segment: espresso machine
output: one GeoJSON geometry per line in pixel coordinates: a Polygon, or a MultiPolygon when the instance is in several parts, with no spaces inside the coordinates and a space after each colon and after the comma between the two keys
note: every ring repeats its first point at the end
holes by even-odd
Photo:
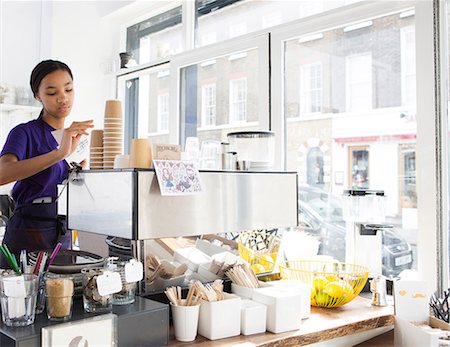
{"type": "Polygon", "coordinates": [[[366,266],[369,270],[369,277],[372,278],[382,275],[382,230],[386,228],[392,228],[392,225],[385,225],[385,195],[383,190],[368,190],[362,189],[360,190],[345,190],[343,197],[343,217],[346,223],[346,262],[366,266]]]}

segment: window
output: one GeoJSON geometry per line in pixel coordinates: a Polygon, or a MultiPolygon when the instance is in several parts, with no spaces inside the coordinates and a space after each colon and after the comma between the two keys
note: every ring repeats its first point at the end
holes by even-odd
{"type": "Polygon", "coordinates": [[[241,78],[240,79],[230,80],[230,110],[229,112],[230,116],[230,123],[237,122],[242,122],[247,120],[247,78],[241,78]]]}
{"type": "MultiPolygon", "coordinates": [[[[173,56],[171,60],[170,95],[180,95],[170,101],[169,141],[183,144],[186,136],[198,136],[201,141],[208,139],[225,140],[228,132],[237,130],[270,129],[276,133],[277,167],[297,171],[300,187],[321,190],[321,198],[307,206],[314,209],[334,200],[333,215],[342,222],[339,199],[343,191],[353,186],[384,190],[387,196],[386,217],[394,227],[396,244],[404,234],[412,260],[405,263],[391,259],[393,264],[402,264],[388,273],[400,273],[401,269],[416,268],[418,258],[425,259],[426,268],[434,269],[435,263],[420,244],[428,246],[429,236],[425,242],[421,230],[427,229],[424,221],[436,222],[434,200],[438,186],[435,181],[438,171],[435,161],[436,148],[434,102],[431,98],[434,77],[433,40],[428,31],[433,25],[431,2],[329,2],[229,1],[197,1],[197,37],[200,46],[204,34],[215,33],[215,43],[173,56]],[[281,9],[283,24],[262,31],[261,37],[270,33],[270,51],[268,42],[253,43],[254,36],[235,29],[245,22],[247,33],[262,29],[262,16],[281,9]],[[216,103],[215,125],[204,127],[205,101],[203,87],[216,82],[216,103]],[[240,86],[232,83],[246,77],[246,100],[238,98],[240,86]],[[336,3],[343,7],[327,12],[336,3]],[[316,176],[313,163],[320,163],[316,176]],[[245,101],[246,105],[245,118],[241,106],[245,101]],[[288,22],[305,15],[309,18],[288,22]],[[421,102],[417,103],[417,94],[421,96],[421,102]]],[[[152,128],[149,134],[156,137],[157,130],[152,128]]],[[[157,118],[154,113],[147,122],[157,118]]]]}
{"type": "Polygon", "coordinates": [[[401,59],[402,87],[402,94],[401,105],[405,107],[407,111],[414,112],[415,108],[416,92],[416,75],[415,68],[416,64],[415,59],[415,27],[410,25],[405,27],[401,28],[401,59]]]}
{"type": "Polygon", "coordinates": [[[168,131],[169,108],[169,92],[165,92],[158,95],[158,107],[157,114],[158,118],[157,125],[158,132],[167,131],[168,131]]]}
{"type": "Polygon", "coordinates": [[[178,6],[128,27],[126,33],[126,51],[132,54],[137,63],[141,65],[162,58],[168,57],[182,51],[182,29],[181,25],[182,15],[182,7],[178,6]]]}
{"type": "Polygon", "coordinates": [[[171,123],[169,116],[171,95],[170,84],[170,73],[169,64],[167,63],[123,75],[118,78],[118,98],[123,101],[124,105],[125,133],[125,153],[128,152],[130,140],[138,137],[151,139],[153,143],[169,143],[169,127],[171,123]]]}
{"type": "Polygon", "coordinates": [[[416,174],[416,163],[415,156],[416,158],[415,144],[399,144],[400,164],[400,171],[399,176],[401,180],[400,189],[400,202],[402,208],[417,208],[416,174]]]}
{"type": "Polygon", "coordinates": [[[300,81],[301,79],[300,91],[301,93],[300,100],[302,107],[302,112],[307,114],[321,112],[322,108],[322,67],[321,63],[317,63],[313,64],[305,65],[300,68],[301,74],[300,81]]]}
{"type": "Polygon", "coordinates": [[[319,187],[324,185],[324,175],[323,166],[324,168],[323,153],[319,147],[313,147],[308,151],[307,160],[307,170],[308,174],[307,177],[307,181],[308,185],[313,186],[317,186],[319,187]]]}
{"type": "MultiPolygon", "coordinates": [[[[271,35],[272,110],[271,129],[281,135],[285,158],[285,169],[297,171],[300,200],[302,191],[317,191],[318,199],[303,201],[299,206],[299,219],[309,207],[326,219],[329,214],[327,210],[333,211],[333,226],[324,225],[325,232],[304,228],[307,232],[320,238],[325,246],[320,251],[341,260],[345,260],[345,240],[334,241],[333,236],[345,235],[345,224],[342,213],[342,194],[345,189],[363,189],[384,190],[386,197],[386,219],[394,226],[396,239],[404,245],[406,263],[394,260],[400,253],[384,260],[384,275],[398,275],[403,269],[416,267],[418,254],[417,229],[417,206],[407,212],[403,207],[399,191],[403,191],[400,168],[404,159],[412,165],[415,148],[401,159],[397,148],[407,141],[416,144],[417,125],[415,116],[405,114],[402,104],[401,31],[404,27],[415,27],[415,16],[400,18],[401,10],[387,12],[376,17],[366,16],[374,10],[369,3],[352,4],[353,12],[335,11],[331,14],[318,16],[317,20],[290,26],[281,30],[274,29],[271,35]],[[402,235],[408,236],[406,241],[402,235]]],[[[406,189],[413,190],[409,176],[406,189]]],[[[409,165],[407,174],[411,177],[412,169],[409,165]]]]}
{"type": "Polygon", "coordinates": [[[370,109],[372,108],[372,60],[371,53],[365,53],[363,54],[353,55],[346,57],[346,63],[345,67],[346,71],[346,111],[358,111],[370,109]]]}
{"type": "Polygon", "coordinates": [[[315,1],[311,0],[293,1],[266,0],[262,1],[245,0],[199,0],[196,5],[197,21],[196,35],[199,39],[197,41],[200,47],[212,43],[203,39],[208,33],[212,32],[216,33],[215,42],[220,42],[249,33],[255,32],[264,29],[268,29],[274,26],[305,17],[345,5],[344,1],[315,1]]]}
{"type": "Polygon", "coordinates": [[[216,125],[216,84],[210,84],[202,86],[202,126],[212,126],[216,125]]]}
{"type": "Polygon", "coordinates": [[[370,185],[369,178],[369,151],[368,147],[362,146],[364,147],[349,147],[349,161],[350,167],[349,171],[350,173],[348,186],[352,189],[369,189],[370,185]]]}
{"type": "Polygon", "coordinates": [[[171,103],[171,115],[177,115],[173,122],[179,122],[178,133],[170,130],[170,136],[177,135],[173,140],[184,146],[186,137],[198,137],[200,142],[205,140],[228,141],[227,134],[235,131],[258,130],[269,130],[269,98],[268,89],[269,85],[268,54],[269,35],[257,35],[256,37],[243,39],[239,38],[226,42],[218,43],[180,54],[171,61],[172,73],[173,78],[178,74],[177,80],[172,80],[173,85],[179,85],[180,97],[178,103],[171,103]]]}

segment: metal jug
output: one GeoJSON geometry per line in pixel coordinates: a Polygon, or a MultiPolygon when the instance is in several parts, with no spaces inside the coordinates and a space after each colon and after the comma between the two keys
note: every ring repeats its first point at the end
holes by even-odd
{"type": "Polygon", "coordinates": [[[371,304],[375,306],[387,306],[386,293],[386,278],[380,275],[376,277],[370,282],[370,289],[373,295],[372,296],[372,300],[371,304]]]}

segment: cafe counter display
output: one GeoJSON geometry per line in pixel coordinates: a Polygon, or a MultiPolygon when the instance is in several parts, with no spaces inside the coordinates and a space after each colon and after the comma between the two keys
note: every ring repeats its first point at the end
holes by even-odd
{"type": "MultiPolygon", "coordinates": [[[[160,303],[141,297],[137,297],[134,303],[127,305],[113,306],[112,314],[117,315],[117,346],[182,346],[187,345],[207,347],[239,345],[254,346],[303,346],[335,339],[345,339],[352,342],[351,344],[343,342],[339,345],[344,346],[355,344],[392,329],[394,324],[393,306],[380,307],[371,305],[370,300],[359,296],[350,303],[342,307],[330,309],[316,307],[312,307],[310,317],[301,321],[300,329],[287,332],[276,334],[266,332],[247,336],[242,335],[212,341],[198,335],[194,342],[187,344],[175,340],[173,328],[169,328],[169,312],[168,305],[160,303]]],[[[41,329],[59,324],[58,322],[50,321],[45,314],[38,314],[33,325],[18,328],[8,327],[0,323],[0,345],[20,347],[29,346],[41,346],[41,329]]],[[[72,317],[70,322],[76,323],[84,319],[96,316],[95,314],[84,312],[81,298],[75,298],[72,317]]]]}
{"type": "Polygon", "coordinates": [[[311,307],[311,314],[309,318],[303,319],[298,330],[275,334],[269,332],[246,336],[242,335],[224,339],[212,341],[198,335],[196,340],[188,344],[176,341],[173,330],[171,330],[169,346],[199,346],[203,347],[248,346],[268,346],[272,347],[291,346],[303,346],[328,341],[330,346],[351,346],[393,329],[394,325],[394,309],[391,305],[383,307],[379,306],[372,306],[370,300],[359,296],[351,302],[341,307],[331,309],[316,307],[311,307]],[[330,340],[337,341],[331,344],[330,340]]]}

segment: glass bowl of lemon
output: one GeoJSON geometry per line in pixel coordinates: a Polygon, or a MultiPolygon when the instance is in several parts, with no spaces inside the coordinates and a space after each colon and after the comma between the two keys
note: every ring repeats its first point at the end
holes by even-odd
{"type": "Polygon", "coordinates": [[[239,234],[238,243],[238,251],[240,258],[249,263],[252,270],[257,274],[272,272],[276,262],[281,239],[280,237],[274,233],[256,230],[254,231],[244,231],[239,234]]]}
{"type": "Polygon", "coordinates": [[[334,261],[293,260],[289,260],[279,263],[280,276],[282,279],[299,280],[311,285],[311,305],[314,306],[330,308],[344,305],[353,300],[361,291],[364,287],[368,279],[369,269],[364,266],[334,261]]]}

